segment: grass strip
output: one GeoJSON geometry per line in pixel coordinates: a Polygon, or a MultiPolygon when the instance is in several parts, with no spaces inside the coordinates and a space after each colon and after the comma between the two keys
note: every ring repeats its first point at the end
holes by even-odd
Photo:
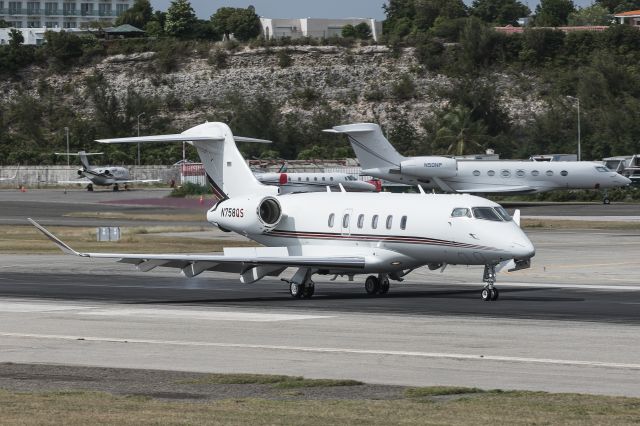
{"type": "Polygon", "coordinates": [[[476,388],[461,387],[441,386],[433,386],[429,387],[419,387],[407,388],[404,395],[408,398],[417,398],[438,396],[455,395],[478,393],[482,393],[486,391],[476,388]]]}
{"type": "Polygon", "coordinates": [[[363,385],[363,383],[355,380],[337,379],[309,379],[298,376],[270,375],[253,374],[208,374],[208,375],[191,380],[180,381],[179,384],[209,385],[226,384],[267,384],[272,385],[276,388],[283,389],[317,387],[352,386],[363,385]]]}
{"type": "Polygon", "coordinates": [[[570,394],[550,394],[542,392],[492,392],[480,393],[471,398],[454,398],[427,402],[408,398],[396,400],[306,400],[238,399],[191,402],[176,402],[136,396],[131,397],[95,392],[12,392],[0,390],[0,416],[4,425],[23,425],[50,424],[83,425],[90,424],[147,425],[167,424],[184,425],[198,424],[253,425],[317,425],[338,424],[397,425],[500,425],[560,424],[567,425],[637,425],[640,420],[640,399],[570,394]]]}

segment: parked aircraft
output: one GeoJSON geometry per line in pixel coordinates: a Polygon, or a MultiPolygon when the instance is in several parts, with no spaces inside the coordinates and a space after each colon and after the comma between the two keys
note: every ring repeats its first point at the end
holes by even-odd
{"type": "Polygon", "coordinates": [[[427,264],[432,271],[448,264],[484,265],[482,300],[498,299],[498,291],[494,286],[497,269],[504,268],[515,270],[527,268],[535,252],[533,245],[519,226],[519,211],[512,218],[496,203],[472,195],[446,194],[415,194],[324,192],[278,194],[277,187],[263,185],[254,177],[237,148],[231,131],[225,123],[203,123],[180,134],[98,140],[104,143],[186,142],[195,145],[210,182],[220,201],[207,212],[207,221],[223,230],[237,232],[263,245],[262,247],[224,249],[224,254],[213,255],[101,253],[85,253],[76,251],[31,219],[33,224],[67,254],[90,258],[109,258],[135,265],[141,271],[149,271],[157,267],[179,268],[189,278],[206,271],[239,272],[241,283],[253,283],[267,276],[278,276],[287,268],[298,269],[288,283],[291,296],[308,298],[313,295],[315,287],[312,277],[316,274],[353,277],[358,274],[370,274],[365,281],[365,291],[370,294],[386,294],[389,290],[389,280],[402,281],[403,277],[414,269],[427,264]]]}
{"type": "Polygon", "coordinates": [[[130,178],[130,174],[127,168],[116,166],[109,166],[91,167],[88,160],[88,155],[99,155],[103,153],[88,153],[81,151],[76,154],[54,153],[58,155],[68,155],[79,156],[82,166],[77,172],[78,176],[85,178],[71,181],[60,181],[57,183],[66,184],[88,183],[87,188],[88,191],[94,191],[93,185],[105,186],[109,186],[113,185],[113,191],[118,191],[120,183],[124,185],[125,190],[128,189],[128,183],[150,183],[159,182],[159,179],[153,179],[135,180],[130,178]]]}
{"type": "Polygon", "coordinates": [[[13,176],[11,177],[2,177],[0,178],[0,182],[11,181],[16,179],[20,166],[18,166],[13,176]]]}
{"type": "Polygon", "coordinates": [[[292,192],[303,192],[326,191],[327,186],[338,189],[340,183],[348,192],[373,192],[377,191],[377,187],[370,183],[360,180],[356,177],[350,174],[334,172],[320,173],[316,172],[310,173],[294,173],[279,172],[275,173],[254,173],[258,181],[266,185],[273,185],[281,188],[281,193],[292,192]]]}
{"type": "MultiPolygon", "coordinates": [[[[363,174],[394,182],[412,185],[421,185],[426,188],[437,188],[450,193],[499,194],[530,194],[560,189],[599,189],[604,190],[628,185],[631,181],[623,176],[608,169],[599,163],[582,161],[560,162],[514,161],[505,160],[491,161],[458,160],[442,156],[406,157],[399,154],[384,136],[378,124],[360,123],[335,127],[324,132],[347,135],[361,165],[363,174]]],[[[604,202],[608,204],[606,194],[604,202]]]]}

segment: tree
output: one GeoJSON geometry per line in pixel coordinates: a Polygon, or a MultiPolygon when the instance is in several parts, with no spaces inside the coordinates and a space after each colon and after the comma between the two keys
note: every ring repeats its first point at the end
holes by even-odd
{"type": "Polygon", "coordinates": [[[487,131],[486,126],[480,121],[474,121],[472,116],[473,111],[461,106],[457,106],[444,113],[440,119],[440,126],[436,133],[433,145],[441,149],[445,149],[446,154],[461,155],[476,153],[480,150],[483,150],[483,146],[478,141],[486,137],[487,131]]]}
{"type": "Polygon", "coordinates": [[[245,9],[241,8],[223,7],[218,9],[215,14],[211,16],[211,20],[216,31],[228,38],[232,35],[237,39],[241,41],[247,41],[260,35],[261,31],[260,20],[253,7],[251,6],[245,9]]]}
{"type": "Polygon", "coordinates": [[[473,16],[476,16],[486,22],[501,25],[516,25],[518,18],[529,16],[531,12],[529,8],[517,0],[474,0],[470,11],[473,16]]]}
{"type": "Polygon", "coordinates": [[[18,30],[14,28],[10,30],[9,37],[9,46],[13,49],[15,49],[19,47],[24,41],[24,37],[21,31],[18,30]]]}
{"type": "Polygon", "coordinates": [[[570,14],[568,20],[568,24],[571,26],[580,26],[603,25],[609,25],[611,18],[608,9],[598,4],[593,4],[592,6],[578,9],[570,14]]]}
{"type": "Polygon", "coordinates": [[[0,19],[0,28],[9,28],[11,25],[9,23],[2,19],[0,19]]]}
{"type": "Polygon", "coordinates": [[[354,29],[356,34],[356,38],[363,40],[365,40],[371,38],[372,34],[371,28],[370,27],[367,23],[363,22],[362,22],[358,24],[354,27],[354,29]]]}
{"type": "Polygon", "coordinates": [[[431,28],[439,17],[446,19],[453,19],[463,17],[467,15],[467,8],[462,0],[390,0],[388,4],[383,6],[387,17],[385,24],[385,32],[392,35],[403,36],[407,35],[412,32],[425,32],[431,28]]]}
{"type": "Polygon", "coordinates": [[[124,13],[119,16],[116,21],[116,25],[128,24],[138,28],[143,29],[148,22],[153,18],[153,9],[149,1],[150,0],[136,0],[131,8],[127,9],[124,13]]]}
{"type": "Polygon", "coordinates": [[[193,28],[194,23],[196,22],[196,17],[193,8],[188,0],[173,0],[167,10],[164,31],[170,35],[180,37],[189,34],[193,28]]]}
{"type": "Polygon", "coordinates": [[[640,0],[596,0],[595,3],[603,7],[608,9],[612,13],[617,13],[625,11],[632,10],[640,9],[640,0]]]}
{"type": "Polygon", "coordinates": [[[536,16],[534,22],[536,26],[541,26],[554,27],[567,25],[569,15],[575,11],[575,6],[572,0],[541,0],[540,4],[536,7],[536,16]]]}
{"type": "Polygon", "coordinates": [[[347,24],[342,28],[341,33],[342,37],[349,38],[356,38],[356,33],[355,28],[352,24],[347,24]]]}

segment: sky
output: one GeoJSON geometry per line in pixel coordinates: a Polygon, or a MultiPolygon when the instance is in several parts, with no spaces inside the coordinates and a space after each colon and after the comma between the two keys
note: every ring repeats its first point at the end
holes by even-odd
{"type": "MultiPolygon", "coordinates": [[[[342,18],[351,17],[374,18],[380,20],[385,18],[382,6],[385,0],[259,0],[191,0],[191,4],[199,18],[207,19],[220,7],[246,7],[250,5],[254,6],[258,15],[273,18],[302,18],[306,17],[325,18],[342,18]]],[[[151,0],[151,4],[155,10],[166,11],[171,0],[151,0]]],[[[594,0],[573,0],[577,6],[584,7],[592,4],[594,0]]],[[[522,3],[527,4],[533,11],[539,0],[521,0],[522,3]]],[[[472,0],[465,0],[466,4],[471,4],[472,0]]]]}

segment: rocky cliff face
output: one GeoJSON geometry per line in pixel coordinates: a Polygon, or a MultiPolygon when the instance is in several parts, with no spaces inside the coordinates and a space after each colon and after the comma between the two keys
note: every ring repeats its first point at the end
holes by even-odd
{"type": "MultiPolygon", "coordinates": [[[[339,111],[346,122],[371,121],[385,124],[396,114],[406,114],[410,122],[415,123],[439,110],[449,102],[441,96],[442,89],[452,86],[453,81],[445,76],[424,71],[415,59],[413,49],[404,49],[398,56],[385,46],[369,46],[351,49],[329,46],[298,46],[300,47],[247,49],[228,54],[225,67],[218,67],[209,60],[210,55],[194,54],[179,60],[176,70],[160,74],[155,68],[156,54],[152,52],[107,57],[92,66],[76,67],[62,74],[51,74],[36,66],[25,72],[22,83],[3,81],[0,88],[6,102],[26,92],[37,98],[40,86],[44,83],[53,88],[61,102],[71,106],[79,114],[89,116],[93,109],[87,93],[87,77],[101,74],[116,97],[124,97],[130,88],[143,95],[154,96],[172,100],[184,106],[173,110],[167,105],[167,114],[180,124],[189,125],[204,120],[219,107],[219,101],[230,92],[248,98],[263,94],[267,96],[285,113],[295,110],[313,111],[322,100],[339,111]],[[414,87],[413,96],[398,96],[396,87],[403,78],[408,79],[414,87]],[[281,50],[285,50],[292,62],[288,67],[280,66],[281,50]],[[311,103],[301,101],[305,96],[313,98],[311,103]]],[[[540,102],[515,87],[513,78],[507,75],[494,74],[491,82],[497,85],[501,103],[513,121],[524,122],[543,107],[540,102]]]]}

